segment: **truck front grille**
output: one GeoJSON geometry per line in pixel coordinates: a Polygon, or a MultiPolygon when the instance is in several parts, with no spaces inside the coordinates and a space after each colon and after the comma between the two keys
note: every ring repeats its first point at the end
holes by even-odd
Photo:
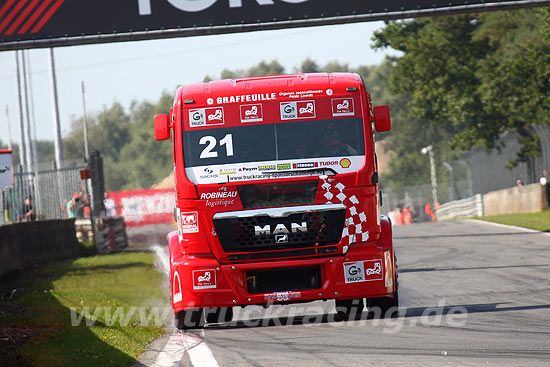
{"type": "MultiPolygon", "coordinates": [[[[267,252],[263,255],[248,256],[254,258],[273,258],[269,253],[278,252],[282,254],[290,250],[296,251],[298,249],[306,254],[317,254],[335,252],[331,249],[326,251],[317,251],[321,247],[334,246],[340,242],[345,219],[346,208],[342,205],[314,206],[277,208],[287,210],[289,214],[282,216],[273,216],[269,209],[239,212],[232,216],[231,213],[219,213],[214,218],[214,223],[219,240],[224,251],[232,255],[236,253],[267,252]],[[293,208],[297,209],[293,214],[293,208]],[[320,211],[315,211],[316,207],[320,211]]],[[[238,258],[245,259],[245,255],[238,258]]]]}

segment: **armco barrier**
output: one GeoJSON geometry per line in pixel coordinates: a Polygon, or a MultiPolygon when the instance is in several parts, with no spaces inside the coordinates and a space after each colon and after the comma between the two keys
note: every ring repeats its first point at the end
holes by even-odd
{"type": "Polygon", "coordinates": [[[484,215],[488,216],[493,215],[519,213],[538,212],[549,209],[547,189],[549,185],[542,185],[537,183],[523,186],[517,186],[506,189],[490,192],[483,196],[484,215]]]}
{"type": "Polygon", "coordinates": [[[21,269],[29,265],[43,263],[54,260],[73,258],[77,257],[79,253],[79,245],[76,237],[74,219],[68,219],[64,220],[52,220],[18,223],[0,226],[0,276],[12,270],[21,269]]]}
{"type": "Polygon", "coordinates": [[[436,214],[437,220],[445,220],[457,218],[465,218],[479,216],[483,216],[484,212],[483,203],[483,198],[481,194],[477,194],[470,198],[450,202],[442,205],[436,209],[436,214]]]}

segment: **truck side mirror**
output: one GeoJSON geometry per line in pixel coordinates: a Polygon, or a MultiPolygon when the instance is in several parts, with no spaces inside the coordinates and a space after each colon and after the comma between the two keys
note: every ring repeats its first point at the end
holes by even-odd
{"type": "Polygon", "coordinates": [[[154,119],[155,139],[160,141],[161,140],[166,140],[170,138],[170,128],[169,119],[170,119],[168,114],[157,114],[159,115],[155,115],[154,119]]]}
{"type": "Polygon", "coordinates": [[[391,130],[391,124],[389,108],[388,106],[375,106],[374,109],[375,128],[377,132],[385,132],[391,130]]]}

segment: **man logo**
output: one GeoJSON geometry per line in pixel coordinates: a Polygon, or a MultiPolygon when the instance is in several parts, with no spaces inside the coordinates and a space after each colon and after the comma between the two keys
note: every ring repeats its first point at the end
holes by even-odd
{"type": "Polygon", "coordinates": [[[288,243],[288,234],[278,234],[280,235],[275,235],[275,242],[278,244],[288,243]]]}
{"type": "Polygon", "coordinates": [[[255,234],[256,236],[267,235],[275,235],[284,234],[288,235],[290,233],[303,232],[307,232],[308,228],[307,227],[307,222],[302,222],[301,224],[297,223],[290,223],[290,230],[283,224],[277,224],[273,230],[271,225],[259,226],[254,226],[255,234]]]}

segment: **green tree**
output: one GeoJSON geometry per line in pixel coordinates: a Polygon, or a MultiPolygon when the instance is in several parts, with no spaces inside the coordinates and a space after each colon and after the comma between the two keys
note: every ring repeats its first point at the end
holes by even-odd
{"type": "Polygon", "coordinates": [[[527,162],[540,154],[540,144],[530,125],[534,123],[549,123],[550,59],[548,29],[549,10],[544,8],[432,18],[426,18],[388,23],[384,29],[376,33],[374,38],[375,48],[390,47],[403,52],[403,57],[394,58],[393,74],[390,79],[393,92],[409,96],[409,116],[446,131],[451,147],[466,150],[476,146],[484,146],[488,149],[499,148],[499,137],[505,132],[517,133],[522,148],[517,158],[508,163],[527,162]]]}
{"type": "Polygon", "coordinates": [[[140,188],[147,188],[160,181],[164,178],[169,175],[172,170],[172,149],[170,140],[164,141],[156,141],[154,135],[153,122],[155,114],[167,113],[172,105],[173,99],[173,94],[165,91],[155,105],[148,102],[133,102],[130,108],[130,116],[132,123],[131,138],[131,142],[122,148],[120,161],[118,164],[119,171],[124,173],[127,182],[121,186],[125,189],[140,188]]]}

